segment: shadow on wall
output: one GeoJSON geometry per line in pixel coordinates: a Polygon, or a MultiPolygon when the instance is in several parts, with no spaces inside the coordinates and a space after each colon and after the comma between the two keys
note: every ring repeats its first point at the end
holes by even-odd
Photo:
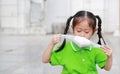
{"type": "Polygon", "coordinates": [[[65,23],[61,22],[60,23],[56,22],[55,21],[52,25],[52,30],[51,34],[59,34],[60,32],[60,34],[64,32],[65,27],[65,23]]]}
{"type": "MultiPolygon", "coordinates": [[[[51,34],[63,34],[66,26],[65,22],[54,22],[52,25],[52,30],[51,34]]],[[[71,33],[70,29],[69,31],[68,29],[68,33],[71,33]]]]}

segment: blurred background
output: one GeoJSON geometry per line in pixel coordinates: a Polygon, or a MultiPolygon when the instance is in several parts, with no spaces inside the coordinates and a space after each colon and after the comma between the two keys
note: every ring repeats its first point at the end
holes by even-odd
{"type": "MultiPolygon", "coordinates": [[[[113,50],[113,65],[112,70],[108,72],[100,69],[98,67],[99,73],[100,74],[114,74],[112,73],[119,74],[120,72],[120,57],[119,59],[120,53],[120,5],[120,1],[118,0],[0,0],[0,74],[59,74],[61,73],[62,67],[56,66],[52,66],[49,64],[44,64],[41,62],[41,58],[43,51],[47,46],[47,45],[51,40],[54,34],[63,33],[64,27],[65,27],[65,23],[68,17],[74,14],[78,11],[81,10],[85,10],[93,12],[95,15],[99,15],[101,18],[103,22],[102,23],[102,29],[104,37],[107,42],[107,43],[113,50]]],[[[93,37],[93,40],[97,41],[96,37],[93,37]]]]}

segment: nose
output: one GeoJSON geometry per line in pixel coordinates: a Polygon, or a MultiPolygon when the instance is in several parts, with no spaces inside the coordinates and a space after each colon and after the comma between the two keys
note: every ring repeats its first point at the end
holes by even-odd
{"type": "Polygon", "coordinates": [[[81,34],[81,37],[85,37],[85,33],[83,31],[81,34]]]}

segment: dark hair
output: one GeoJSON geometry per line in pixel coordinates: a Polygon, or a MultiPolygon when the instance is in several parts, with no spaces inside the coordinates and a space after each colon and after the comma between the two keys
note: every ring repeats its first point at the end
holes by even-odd
{"type": "MultiPolygon", "coordinates": [[[[98,44],[102,45],[101,44],[101,37],[104,43],[105,44],[106,44],[103,37],[102,38],[101,29],[101,24],[102,22],[99,16],[98,15],[96,16],[92,13],[88,11],[78,11],[74,16],[70,16],[67,21],[66,23],[66,27],[64,31],[64,34],[67,34],[70,24],[70,23],[73,18],[72,26],[73,24],[73,29],[76,24],[81,22],[82,20],[87,19],[89,22],[89,24],[92,28],[94,31],[96,28],[96,22],[98,19],[98,32],[97,32],[99,40],[98,39],[98,44]]],[[[66,39],[65,38],[62,44],[59,48],[59,49],[55,51],[57,52],[61,51],[64,47],[66,43],[66,39]]]]}

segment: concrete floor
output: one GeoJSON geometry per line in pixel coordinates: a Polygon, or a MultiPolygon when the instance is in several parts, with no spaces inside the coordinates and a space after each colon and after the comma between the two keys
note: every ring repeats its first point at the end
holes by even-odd
{"type": "MultiPolygon", "coordinates": [[[[0,74],[60,74],[62,67],[58,66],[52,66],[49,64],[44,64],[41,62],[41,58],[43,51],[44,50],[51,39],[52,37],[52,35],[41,35],[43,36],[35,35],[21,35],[23,36],[15,35],[1,35],[0,38],[0,74]]],[[[105,38],[105,39],[109,45],[113,48],[113,66],[111,70],[111,71],[108,72],[100,69],[98,67],[99,73],[100,74],[120,74],[120,57],[119,59],[120,53],[120,37],[115,37],[111,35],[107,35],[106,33],[105,38]]]]}

